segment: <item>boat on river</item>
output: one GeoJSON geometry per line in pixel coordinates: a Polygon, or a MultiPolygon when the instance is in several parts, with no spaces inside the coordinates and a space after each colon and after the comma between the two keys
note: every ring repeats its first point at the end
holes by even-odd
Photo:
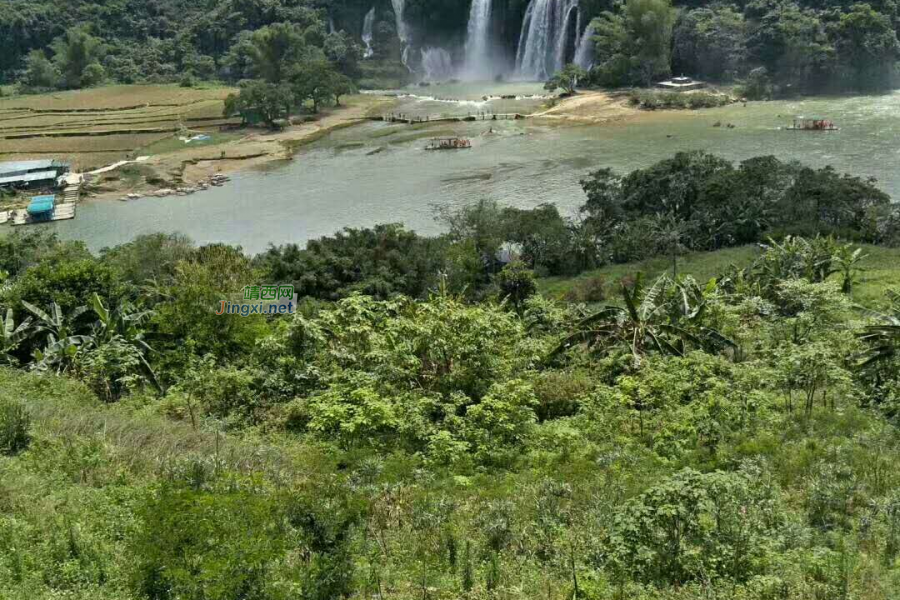
{"type": "Polygon", "coordinates": [[[786,128],[786,130],[795,131],[839,131],[840,129],[831,120],[818,118],[798,118],[793,121],[792,125],[786,128]]]}
{"type": "Polygon", "coordinates": [[[433,138],[429,144],[425,149],[430,151],[435,150],[453,150],[468,149],[472,148],[470,139],[459,137],[452,137],[450,138],[433,138]]]}

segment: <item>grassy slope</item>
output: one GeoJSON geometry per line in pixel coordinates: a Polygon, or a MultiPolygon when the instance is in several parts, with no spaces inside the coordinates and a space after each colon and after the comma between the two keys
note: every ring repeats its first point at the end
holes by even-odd
{"type": "MultiPolygon", "coordinates": [[[[602,277],[607,298],[615,298],[621,278],[641,272],[651,279],[673,271],[671,258],[660,257],[634,263],[607,266],[572,278],[556,277],[540,279],[539,286],[542,293],[552,298],[563,299],[567,293],[592,278],[602,277]]],[[[867,257],[862,263],[858,284],[854,292],[854,301],[870,307],[882,306],[885,302],[885,290],[892,287],[900,287],[900,249],[871,246],[863,246],[867,257]]],[[[691,253],[678,258],[678,273],[691,275],[701,282],[716,277],[732,265],[743,267],[751,264],[760,251],[757,246],[745,246],[712,252],[691,253]]]]}

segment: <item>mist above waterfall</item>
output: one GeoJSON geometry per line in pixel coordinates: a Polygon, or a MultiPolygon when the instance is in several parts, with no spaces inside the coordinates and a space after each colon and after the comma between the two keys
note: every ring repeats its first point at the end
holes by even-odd
{"type": "Polygon", "coordinates": [[[455,70],[450,53],[444,49],[439,47],[423,48],[421,54],[423,71],[426,80],[434,82],[449,80],[455,76],[455,70]]]}

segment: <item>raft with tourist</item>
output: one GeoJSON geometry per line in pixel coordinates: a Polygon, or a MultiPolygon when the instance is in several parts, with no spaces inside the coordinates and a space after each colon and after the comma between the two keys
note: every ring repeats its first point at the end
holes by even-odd
{"type": "Polygon", "coordinates": [[[472,147],[471,142],[468,138],[458,137],[451,137],[449,138],[433,138],[425,150],[431,151],[436,150],[452,150],[469,149],[472,147]]]}
{"type": "Polygon", "coordinates": [[[786,130],[793,131],[838,131],[840,130],[833,121],[828,119],[816,118],[801,118],[794,119],[794,120],[791,126],[787,127],[786,130]]]}

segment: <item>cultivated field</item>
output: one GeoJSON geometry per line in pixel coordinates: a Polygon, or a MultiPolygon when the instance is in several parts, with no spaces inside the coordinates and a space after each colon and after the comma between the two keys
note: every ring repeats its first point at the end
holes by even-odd
{"type": "Polygon", "coordinates": [[[13,160],[34,158],[56,158],[72,161],[74,170],[83,171],[141,154],[147,147],[175,137],[186,128],[192,132],[215,133],[222,126],[236,121],[222,118],[223,100],[232,90],[225,88],[183,88],[172,85],[116,86],[87,90],[0,99],[0,160],[13,160]]]}

